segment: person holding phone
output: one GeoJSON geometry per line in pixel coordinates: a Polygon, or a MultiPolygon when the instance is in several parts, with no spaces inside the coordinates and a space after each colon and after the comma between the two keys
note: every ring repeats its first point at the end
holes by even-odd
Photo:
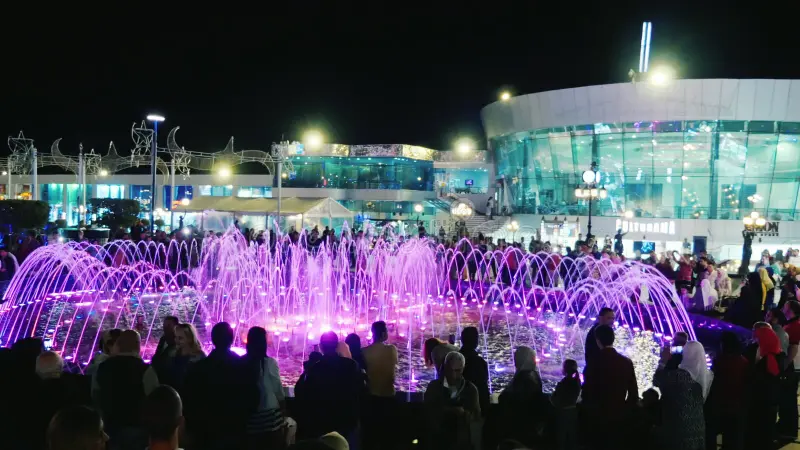
{"type": "Polygon", "coordinates": [[[683,350],[689,340],[689,337],[687,333],[683,331],[678,331],[673,338],[672,345],[670,346],[671,352],[671,358],[667,362],[666,368],[669,370],[677,369],[680,365],[683,359],[683,350]]]}
{"type": "Polygon", "coordinates": [[[662,421],[663,438],[666,442],[663,448],[693,450],[705,448],[705,433],[704,404],[711,387],[713,375],[706,366],[705,352],[701,343],[692,341],[683,346],[682,361],[675,370],[668,370],[669,361],[678,355],[674,350],[674,346],[664,348],[654,378],[654,385],[660,389],[662,394],[661,400],[663,410],[662,421]]]}

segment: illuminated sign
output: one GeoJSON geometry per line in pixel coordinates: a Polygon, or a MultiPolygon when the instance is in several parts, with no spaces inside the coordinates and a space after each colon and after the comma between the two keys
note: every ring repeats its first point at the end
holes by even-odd
{"type": "Polygon", "coordinates": [[[654,233],[674,235],[676,234],[675,221],[651,222],[641,222],[618,219],[617,218],[615,228],[620,229],[625,233],[628,232],[654,233]]]}

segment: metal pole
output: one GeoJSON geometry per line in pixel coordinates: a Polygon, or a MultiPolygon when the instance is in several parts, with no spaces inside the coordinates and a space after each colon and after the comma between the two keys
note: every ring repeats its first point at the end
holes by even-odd
{"type": "Polygon", "coordinates": [[[32,194],[33,200],[38,201],[39,199],[38,174],[37,151],[35,148],[32,151],[32,194]]]}
{"type": "Polygon", "coordinates": [[[332,231],[334,229],[333,224],[332,217],[331,204],[332,200],[329,198],[327,201],[328,208],[328,212],[329,226],[332,231]]]}
{"type": "Polygon", "coordinates": [[[79,154],[79,182],[81,185],[81,199],[79,207],[79,222],[85,222],[86,204],[86,194],[85,171],[85,160],[82,151],[79,154]]]}
{"type": "Polygon", "coordinates": [[[588,224],[587,235],[586,239],[588,244],[588,242],[592,236],[591,232],[592,226],[592,202],[591,187],[590,189],[590,194],[588,200],[588,224]]]}
{"type": "Polygon", "coordinates": [[[12,200],[16,197],[13,195],[12,182],[12,181],[11,158],[9,156],[8,163],[8,168],[7,172],[8,178],[8,184],[7,199],[12,200]]]}
{"type": "MultiPolygon", "coordinates": [[[[278,230],[280,233],[281,227],[281,206],[282,184],[282,177],[283,163],[281,159],[277,164],[277,172],[276,176],[278,177],[277,182],[277,218],[278,230]]],[[[282,159],[282,154],[278,156],[282,159]]]]}
{"type": "Polygon", "coordinates": [[[173,205],[175,201],[175,163],[174,158],[171,162],[171,188],[172,204],[170,204],[170,230],[173,230],[174,224],[173,225],[174,219],[173,205]]]}
{"type": "Polygon", "coordinates": [[[153,121],[154,125],[154,133],[151,148],[151,191],[150,214],[150,222],[149,226],[151,236],[154,232],[155,210],[155,205],[157,196],[156,189],[157,142],[158,132],[158,121],[153,121]]]}

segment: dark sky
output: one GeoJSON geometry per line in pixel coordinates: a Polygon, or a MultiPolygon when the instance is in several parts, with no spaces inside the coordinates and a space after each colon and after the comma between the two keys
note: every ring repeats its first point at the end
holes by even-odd
{"type": "Polygon", "coordinates": [[[16,134],[21,128],[45,151],[56,137],[63,137],[62,152],[76,152],[78,142],[101,151],[112,138],[123,155],[131,148],[130,125],[154,110],[167,116],[166,127],[182,126],[177,141],[188,149],[204,151],[221,148],[232,134],[239,148],[265,148],[283,135],[296,140],[307,127],[323,130],[329,142],[356,144],[407,143],[446,149],[461,135],[483,140],[479,109],[495,100],[503,87],[521,93],[586,85],[626,81],[626,71],[637,64],[642,19],[654,22],[651,66],[663,60],[674,64],[681,78],[731,77],[800,78],[800,35],[795,22],[800,6],[751,2],[745,9],[701,7],[696,3],[639,2],[638,8],[614,1],[592,10],[570,2],[564,10],[545,10],[536,2],[478,2],[444,3],[378,2],[367,3],[296,1],[297,7],[226,11],[225,1],[173,12],[132,2],[125,10],[50,10],[6,11],[0,30],[3,75],[0,79],[0,135],[16,134]]]}

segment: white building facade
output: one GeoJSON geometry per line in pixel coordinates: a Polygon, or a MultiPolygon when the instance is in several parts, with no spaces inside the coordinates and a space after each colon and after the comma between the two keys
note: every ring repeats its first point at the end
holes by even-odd
{"type": "Polygon", "coordinates": [[[514,213],[523,230],[556,229],[568,241],[587,231],[588,202],[574,195],[582,174],[594,161],[600,174],[600,185],[609,192],[606,199],[592,201],[592,234],[602,237],[624,229],[627,253],[637,249],[669,250],[682,248],[682,240],[687,237],[694,248],[705,249],[723,260],[741,256],[743,218],[755,211],[768,220],[767,228],[754,243],[754,252],[800,247],[800,100],[800,80],[765,80],[710,79],[706,80],[675,80],[659,86],[648,83],[601,85],[522,95],[485,106],[481,116],[496,166],[499,203],[514,213]]]}

